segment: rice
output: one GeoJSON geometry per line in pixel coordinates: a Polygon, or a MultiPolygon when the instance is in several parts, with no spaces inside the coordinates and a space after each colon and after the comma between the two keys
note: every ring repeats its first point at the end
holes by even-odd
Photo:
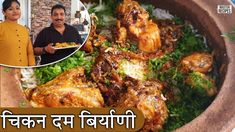
{"type": "Polygon", "coordinates": [[[34,88],[38,86],[37,80],[33,69],[21,69],[21,80],[20,78],[22,88],[34,88]]]}
{"type": "Polygon", "coordinates": [[[122,60],[118,70],[121,74],[124,74],[135,79],[141,80],[145,80],[146,79],[147,71],[148,73],[147,66],[146,62],[144,62],[136,60],[122,60]]]}
{"type": "Polygon", "coordinates": [[[157,8],[153,10],[153,16],[154,16],[158,19],[163,20],[170,19],[170,20],[174,18],[175,17],[171,14],[170,14],[168,10],[160,9],[161,8],[157,8]]]}

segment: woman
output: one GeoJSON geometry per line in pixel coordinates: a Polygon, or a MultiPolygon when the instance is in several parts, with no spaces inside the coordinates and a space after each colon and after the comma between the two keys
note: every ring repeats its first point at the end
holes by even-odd
{"type": "Polygon", "coordinates": [[[2,64],[14,66],[34,66],[35,64],[35,60],[31,41],[29,35],[28,31],[24,26],[17,24],[17,22],[21,15],[20,4],[17,0],[5,0],[2,5],[3,11],[3,13],[5,17],[5,21],[1,23],[0,24],[0,64],[2,64]]]}

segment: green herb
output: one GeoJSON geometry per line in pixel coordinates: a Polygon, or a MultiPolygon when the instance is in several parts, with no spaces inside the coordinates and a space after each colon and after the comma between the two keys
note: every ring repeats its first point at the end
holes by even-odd
{"type": "Polygon", "coordinates": [[[171,20],[175,22],[175,24],[182,25],[184,24],[184,22],[181,18],[177,17],[175,17],[171,20]]]}
{"type": "Polygon", "coordinates": [[[160,79],[159,80],[167,82],[167,84],[173,87],[177,88],[183,86],[184,86],[184,79],[185,79],[183,74],[177,69],[179,68],[173,67],[169,69],[168,70],[163,72],[158,72],[160,73],[156,75],[159,75],[156,77],[160,79]]]}
{"type": "Polygon", "coordinates": [[[96,12],[95,6],[96,8],[97,6],[97,4],[94,5],[88,9],[88,13],[91,14],[96,12]]]}
{"type": "Polygon", "coordinates": [[[111,0],[113,1],[107,0],[103,0],[104,4],[103,3],[104,8],[101,10],[95,10],[100,6],[99,4],[95,5],[89,9],[89,13],[95,13],[98,18],[98,19],[99,20],[95,21],[97,28],[107,27],[112,25],[115,24],[115,21],[110,21],[104,18],[114,19],[115,15],[116,8],[120,1],[118,0],[111,0]]]}
{"type": "Polygon", "coordinates": [[[204,111],[210,104],[214,97],[205,96],[201,97],[198,92],[197,89],[192,88],[192,87],[185,83],[185,75],[179,71],[176,67],[173,67],[168,70],[164,72],[160,72],[157,77],[162,81],[167,83],[167,89],[169,89],[172,91],[179,91],[176,93],[174,93],[175,98],[177,98],[177,100],[170,100],[170,98],[167,102],[167,106],[169,111],[169,116],[163,128],[162,132],[169,132],[175,130],[175,129],[180,127],[194,119],[196,117],[204,111]]]}
{"type": "Polygon", "coordinates": [[[108,41],[104,41],[106,42],[103,42],[102,46],[109,47],[113,46],[112,45],[112,43],[108,41]]]}
{"type": "Polygon", "coordinates": [[[234,27],[231,32],[227,33],[225,33],[222,35],[221,36],[229,38],[231,41],[235,41],[235,27],[234,27]]]}
{"type": "Polygon", "coordinates": [[[123,51],[128,52],[129,51],[134,52],[138,51],[138,47],[136,43],[132,42],[128,42],[124,45],[126,46],[124,47],[121,45],[117,44],[116,47],[117,49],[123,51]]]}
{"type": "Polygon", "coordinates": [[[191,25],[186,23],[187,24],[184,24],[182,31],[183,29],[183,36],[179,41],[177,44],[177,49],[181,52],[185,54],[187,54],[198,51],[202,51],[209,52],[210,50],[207,46],[205,42],[204,44],[204,38],[199,34],[198,33],[198,32],[193,31],[192,27],[191,25]]]}
{"type": "Polygon", "coordinates": [[[63,72],[69,69],[79,66],[81,66],[85,68],[86,75],[89,76],[91,71],[91,67],[94,62],[94,60],[92,56],[88,56],[84,51],[77,51],[75,54],[68,58],[64,60],[53,65],[51,65],[39,68],[35,68],[35,74],[37,78],[40,82],[42,84],[43,84],[51,80],[63,72]]]}
{"type": "Polygon", "coordinates": [[[181,97],[181,101],[177,102],[170,101],[166,103],[169,111],[169,116],[167,120],[167,121],[163,127],[163,128],[162,132],[170,132],[180,127],[194,119],[196,117],[200,115],[210,104],[213,99],[213,97],[206,97],[202,98],[194,95],[192,91],[190,92],[189,90],[189,93],[185,95],[182,94],[181,97]]]}
{"type": "Polygon", "coordinates": [[[161,69],[164,64],[169,61],[174,61],[172,62],[176,63],[180,60],[182,56],[192,53],[192,52],[201,51],[209,52],[210,50],[206,45],[203,40],[203,37],[195,32],[193,32],[191,26],[188,24],[184,24],[183,27],[183,35],[182,37],[177,44],[176,48],[172,53],[168,54],[165,55],[160,58],[155,58],[150,60],[149,62],[149,66],[153,71],[157,71],[161,69]]]}
{"type": "MultiPolygon", "coordinates": [[[[169,111],[169,116],[166,123],[161,131],[165,132],[169,132],[174,130],[178,128],[191,121],[205,110],[210,104],[214,97],[205,96],[201,96],[201,92],[198,92],[198,88],[194,88],[186,83],[186,75],[181,72],[177,66],[182,57],[196,51],[200,52],[204,51],[207,52],[211,52],[204,42],[203,37],[196,32],[194,32],[190,24],[184,23],[180,18],[174,18],[174,21],[178,24],[183,24],[182,31],[183,34],[181,39],[177,42],[176,49],[171,53],[165,55],[159,58],[149,60],[150,78],[155,78],[163,82],[167,85],[164,93],[169,93],[167,92],[172,91],[175,99],[168,99],[167,104],[169,111]],[[171,61],[174,65],[170,69],[163,71],[162,68],[167,61],[171,61]]],[[[197,87],[202,87],[202,85],[208,85],[210,88],[210,82],[208,82],[202,78],[197,76],[193,73],[188,75],[191,76],[196,80],[197,87]]]]}
{"type": "Polygon", "coordinates": [[[148,13],[151,19],[156,19],[156,18],[153,13],[154,13],[155,7],[151,4],[144,4],[140,5],[144,8],[145,8],[145,9],[148,13]]]}
{"type": "Polygon", "coordinates": [[[206,96],[207,94],[206,89],[210,89],[215,87],[214,86],[212,82],[202,74],[197,72],[191,72],[193,73],[189,73],[189,79],[191,79],[190,82],[191,84],[190,85],[197,90],[200,94],[201,95],[202,95],[206,96]]]}
{"type": "Polygon", "coordinates": [[[137,44],[132,44],[131,43],[130,48],[129,50],[133,52],[134,52],[138,50],[137,44]]]}
{"type": "Polygon", "coordinates": [[[108,87],[110,84],[110,80],[106,79],[105,78],[105,83],[108,87]]]}
{"type": "Polygon", "coordinates": [[[13,70],[10,68],[4,68],[4,70],[3,71],[7,73],[11,72],[13,70]]]}

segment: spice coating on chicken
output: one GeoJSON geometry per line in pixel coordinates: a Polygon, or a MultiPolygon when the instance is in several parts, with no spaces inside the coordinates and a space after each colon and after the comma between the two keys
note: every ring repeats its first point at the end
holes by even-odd
{"type": "Polygon", "coordinates": [[[92,53],[94,51],[94,47],[98,47],[102,45],[102,43],[103,43],[107,40],[105,36],[101,35],[96,33],[96,25],[94,21],[98,19],[96,16],[91,16],[91,28],[90,33],[85,43],[82,47],[81,50],[85,51],[89,53],[92,53]]]}
{"type": "Polygon", "coordinates": [[[181,61],[182,69],[184,72],[193,71],[202,73],[206,73],[210,71],[211,71],[213,63],[213,58],[211,54],[207,53],[203,53],[195,52],[188,56],[184,57],[181,61]]]}
{"type": "Polygon", "coordinates": [[[118,15],[117,26],[118,33],[117,42],[125,43],[125,39],[128,38],[132,40],[134,40],[138,42],[138,48],[143,51],[146,52],[154,52],[161,47],[160,32],[160,31],[156,23],[152,22],[152,20],[149,20],[149,15],[147,11],[138,4],[138,2],[130,0],[125,0],[118,6],[117,11],[118,15]],[[126,30],[123,29],[125,28],[126,30]]]}
{"type": "Polygon", "coordinates": [[[102,48],[99,55],[96,59],[95,65],[93,66],[91,76],[93,80],[97,83],[104,97],[106,105],[111,105],[117,101],[120,97],[120,94],[126,91],[126,88],[124,87],[125,77],[129,77],[134,78],[138,80],[145,80],[147,72],[148,72],[146,61],[139,59],[143,58],[137,54],[133,55],[119,50],[115,48],[109,48],[102,48]]]}
{"type": "Polygon", "coordinates": [[[71,69],[66,71],[47,83],[37,87],[37,88],[26,91],[26,94],[29,100],[31,105],[34,107],[103,107],[104,103],[103,98],[99,90],[100,89],[95,88],[95,85],[92,83],[87,81],[84,74],[84,69],[80,67],[76,67],[78,68],[71,69]]]}
{"type": "Polygon", "coordinates": [[[138,81],[135,83],[132,81],[130,86],[128,88],[127,93],[125,93],[117,103],[117,107],[123,107],[121,108],[130,107],[135,107],[141,111],[144,115],[145,119],[145,123],[143,129],[141,130],[146,131],[148,131],[153,130],[151,131],[156,131],[162,128],[162,126],[165,122],[168,116],[168,111],[167,107],[165,103],[165,99],[162,94],[160,90],[163,88],[162,84],[156,81],[143,81],[145,82],[138,81]]]}

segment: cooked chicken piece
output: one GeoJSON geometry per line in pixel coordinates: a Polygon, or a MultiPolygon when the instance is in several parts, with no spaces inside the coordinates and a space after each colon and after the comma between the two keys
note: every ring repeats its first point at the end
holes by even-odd
{"type": "Polygon", "coordinates": [[[151,21],[149,21],[146,26],[145,30],[142,32],[140,34],[138,38],[139,43],[138,48],[143,51],[148,52],[152,52],[157,51],[155,50],[161,47],[160,34],[159,30],[157,25],[151,21]]]}
{"type": "Polygon", "coordinates": [[[86,42],[81,48],[81,50],[85,51],[89,53],[92,53],[94,50],[93,46],[92,41],[93,38],[89,36],[86,42]]]}
{"type": "Polygon", "coordinates": [[[93,41],[94,37],[96,37],[97,36],[96,31],[96,26],[94,21],[96,20],[94,19],[99,19],[97,17],[93,16],[91,16],[91,28],[90,33],[85,44],[81,47],[81,50],[83,50],[87,52],[92,53],[94,50],[93,45],[93,41]]]}
{"type": "Polygon", "coordinates": [[[117,8],[118,17],[121,21],[122,25],[128,26],[134,24],[132,23],[137,23],[137,25],[144,25],[144,24],[147,20],[148,22],[149,16],[148,12],[145,9],[140,6],[138,2],[130,0],[123,0],[122,4],[121,2],[120,4],[117,8]]]}
{"type": "Polygon", "coordinates": [[[101,46],[106,40],[106,38],[105,37],[101,35],[97,35],[97,36],[93,41],[93,45],[97,47],[101,46]]]}
{"type": "Polygon", "coordinates": [[[119,20],[117,22],[117,33],[116,37],[117,35],[116,42],[121,44],[125,44],[127,37],[127,31],[125,27],[121,27],[121,24],[119,20]]]}
{"type": "Polygon", "coordinates": [[[102,96],[99,89],[96,88],[95,85],[90,82],[86,81],[83,68],[78,67],[73,69],[68,70],[61,74],[51,81],[48,82],[34,89],[26,91],[26,94],[28,99],[33,107],[103,107],[104,105],[103,97],[102,96]]]}
{"type": "Polygon", "coordinates": [[[142,82],[138,81],[135,83],[132,81],[130,86],[128,88],[127,93],[124,94],[115,106],[124,108],[129,107],[135,107],[141,111],[144,115],[145,119],[145,123],[143,128],[141,129],[144,131],[157,131],[162,128],[163,125],[168,116],[168,111],[167,107],[165,103],[165,99],[160,90],[163,88],[162,84],[156,81],[148,81],[142,82]]]}
{"type": "Polygon", "coordinates": [[[140,80],[145,80],[148,70],[146,61],[140,60],[142,59],[136,59],[139,57],[134,57],[129,54],[125,54],[125,52],[110,47],[106,49],[105,48],[101,49],[99,56],[96,59],[95,65],[93,66],[91,75],[93,80],[97,83],[104,97],[105,101],[106,104],[111,105],[116,102],[120,95],[122,93],[126,91],[126,89],[124,86],[124,78],[128,76],[129,77],[134,78],[140,80]]]}
{"type": "Polygon", "coordinates": [[[186,80],[186,83],[192,86],[198,90],[200,92],[204,94],[205,93],[209,96],[213,96],[217,93],[217,89],[215,85],[215,81],[211,78],[202,73],[198,72],[192,72],[194,73],[190,73],[186,80]]]}
{"type": "Polygon", "coordinates": [[[99,47],[106,41],[108,40],[104,37],[105,36],[95,34],[94,36],[89,36],[89,37],[84,45],[81,49],[85,51],[90,53],[94,51],[94,47],[99,47]]]}
{"type": "Polygon", "coordinates": [[[86,42],[82,47],[81,50],[83,50],[90,53],[94,51],[94,47],[98,47],[100,46],[107,40],[105,36],[101,35],[98,35],[96,32],[96,26],[94,21],[96,20],[94,19],[98,19],[97,17],[93,16],[91,18],[92,23],[91,26],[91,30],[88,38],[86,42]]]}
{"type": "Polygon", "coordinates": [[[118,6],[117,10],[118,16],[117,29],[120,34],[117,38],[117,41],[120,42],[124,43],[125,41],[124,39],[129,38],[127,39],[138,41],[139,45],[139,49],[146,52],[154,52],[161,47],[160,32],[158,27],[156,23],[152,22],[152,20],[149,20],[149,15],[147,11],[139,5],[136,1],[129,0],[125,0],[118,6]],[[126,29],[127,33],[126,35],[125,31],[126,29]]]}
{"type": "Polygon", "coordinates": [[[207,53],[201,53],[195,52],[190,55],[185,57],[181,60],[182,70],[183,72],[194,71],[203,73],[207,73],[207,72],[211,71],[213,63],[213,58],[211,54],[207,53]]]}

